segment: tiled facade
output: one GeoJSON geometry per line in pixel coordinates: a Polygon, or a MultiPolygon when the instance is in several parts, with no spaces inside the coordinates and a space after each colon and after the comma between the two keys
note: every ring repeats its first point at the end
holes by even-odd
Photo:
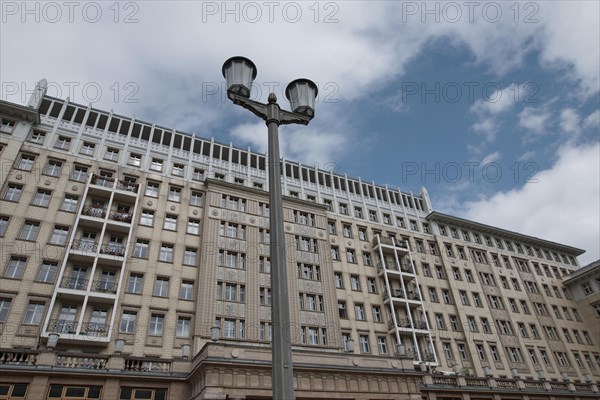
{"type": "MultiPolygon", "coordinates": [[[[0,398],[235,399],[269,398],[270,392],[270,281],[268,184],[265,156],[44,95],[42,84],[27,106],[0,102],[0,191],[0,398]],[[58,336],[57,346],[47,346],[58,336]]],[[[579,290],[577,257],[583,250],[434,212],[425,188],[417,195],[283,160],[284,221],[291,325],[281,331],[293,343],[296,398],[385,399],[497,398],[551,398],[597,398],[600,378],[598,265],[589,266],[592,285],[579,290]]]]}

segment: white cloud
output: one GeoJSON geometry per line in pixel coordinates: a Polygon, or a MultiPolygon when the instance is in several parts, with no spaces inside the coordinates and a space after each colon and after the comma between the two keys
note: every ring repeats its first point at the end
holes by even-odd
{"type": "Polygon", "coordinates": [[[480,114],[487,114],[496,115],[507,111],[512,108],[514,104],[518,103],[522,94],[526,89],[521,85],[514,83],[504,88],[499,88],[489,93],[484,93],[484,96],[476,101],[471,107],[470,111],[480,114]]]}
{"type": "Polygon", "coordinates": [[[584,127],[598,130],[600,123],[600,110],[596,110],[585,118],[583,125],[584,127]]]}
{"type": "Polygon", "coordinates": [[[473,125],[472,128],[476,133],[480,134],[484,137],[486,141],[491,142],[495,139],[497,131],[497,127],[495,121],[491,118],[487,118],[481,120],[473,125]]]}
{"type": "Polygon", "coordinates": [[[550,113],[545,110],[541,109],[537,109],[530,107],[526,107],[518,114],[519,118],[519,125],[537,134],[541,134],[544,133],[548,119],[550,118],[550,113]]]}
{"type": "Polygon", "coordinates": [[[566,108],[561,111],[560,116],[560,125],[563,131],[569,134],[578,134],[580,130],[580,117],[578,113],[575,109],[571,108],[566,108]]]}
{"type": "Polygon", "coordinates": [[[574,246],[586,250],[586,254],[580,257],[580,262],[584,264],[600,258],[600,211],[598,205],[600,201],[600,144],[596,143],[588,146],[580,146],[564,145],[557,153],[558,159],[551,169],[541,171],[532,178],[537,179],[537,183],[527,183],[522,188],[499,192],[490,197],[465,204],[462,209],[455,211],[469,219],[529,235],[574,246]]]}
{"type": "Polygon", "coordinates": [[[481,162],[482,166],[483,165],[498,161],[501,157],[501,153],[497,151],[495,152],[490,154],[485,157],[481,162]]]}
{"type": "Polygon", "coordinates": [[[524,153],[518,157],[518,161],[527,161],[532,159],[536,156],[537,152],[533,150],[531,150],[524,153]]]}

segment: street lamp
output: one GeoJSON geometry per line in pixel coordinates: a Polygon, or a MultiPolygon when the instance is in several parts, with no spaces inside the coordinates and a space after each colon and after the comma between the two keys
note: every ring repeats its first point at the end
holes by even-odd
{"type": "Polygon", "coordinates": [[[233,57],[224,62],[222,73],[226,80],[228,98],[235,104],[244,107],[265,121],[268,128],[268,159],[270,218],[270,243],[273,335],[272,340],[272,373],[273,399],[284,400],[294,400],[292,358],[289,313],[289,309],[283,216],[278,130],[279,124],[308,124],[314,116],[315,99],[318,92],[316,85],[308,79],[298,79],[291,82],[286,88],[286,96],[291,103],[292,112],[282,110],[277,103],[277,96],[273,93],[269,93],[267,105],[250,99],[252,83],[257,74],[256,66],[249,59],[242,57],[233,57]]]}

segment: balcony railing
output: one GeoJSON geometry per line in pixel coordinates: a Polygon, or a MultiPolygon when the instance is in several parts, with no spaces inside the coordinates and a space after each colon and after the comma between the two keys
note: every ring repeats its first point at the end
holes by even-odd
{"type": "Polygon", "coordinates": [[[22,350],[10,349],[0,349],[0,365],[19,365],[36,366],[38,353],[37,351],[28,350],[20,349],[22,350]]]}
{"type": "Polygon", "coordinates": [[[92,205],[92,206],[85,207],[82,212],[83,215],[104,219],[106,216],[106,209],[96,205],[92,205]]]}
{"type": "Polygon", "coordinates": [[[557,382],[551,381],[549,382],[552,389],[553,390],[568,391],[569,389],[569,387],[567,383],[565,382],[557,382]]]}
{"type": "Polygon", "coordinates": [[[458,386],[457,380],[456,377],[437,376],[433,376],[432,379],[433,379],[433,383],[434,385],[450,387],[454,387],[458,386]]]}
{"type": "Polygon", "coordinates": [[[487,378],[468,378],[467,376],[466,380],[467,386],[474,387],[478,387],[485,388],[489,387],[489,383],[487,378]]]}
{"type": "Polygon", "coordinates": [[[108,356],[81,354],[75,355],[67,353],[63,353],[57,355],[55,366],[64,368],[85,369],[102,370],[107,369],[108,356]]]}
{"type": "Polygon", "coordinates": [[[95,253],[97,249],[98,243],[93,241],[87,240],[74,240],[73,242],[72,249],[87,252],[95,253]]]}
{"type": "Polygon", "coordinates": [[[137,193],[139,188],[139,184],[137,183],[133,183],[121,180],[122,181],[118,181],[117,185],[117,189],[134,193],[137,193]]]}
{"type": "Polygon", "coordinates": [[[83,278],[75,277],[63,277],[60,287],[69,289],[82,290],[86,290],[88,280],[83,278]]]}
{"type": "Polygon", "coordinates": [[[127,358],[125,361],[125,371],[142,372],[169,373],[171,372],[171,362],[167,361],[162,361],[158,360],[154,361],[149,361],[145,359],[127,358]]]}
{"type": "Polygon", "coordinates": [[[109,219],[120,222],[131,223],[132,219],[132,214],[129,213],[124,211],[111,211],[109,215],[109,219]]]}
{"type": "Polygon", "coordinates": [[[97,291],[105,292],[116,293],[117,289],[117,283],[113,281],[101,280],[94,280],[96,281],[92,281],[92,290],[97,291]]]}
{"type": "Polygon", "coordinates": [[[497,380],[496,378],[497,386],[500,388],[504,388],[515,389],[517,388],[517,384],[515,380],[511,379],[504,379],[498,378],[497,380]]]}
{"type": "Polygon", "coordinates": [[[90,336],[106,336],[108,331],[108,327],[106,324],[94,322],[88,322],[82,324],[81,333],[90,336]]]}
{"type": "Polygon", "coordinates": [[[544,386],[542,381],[530,380],[524,380],[524,384],[526,388],[530,389],[534,389],[543,390],[544,388],[544,386]]]}
{"type": "Polygon", "coordinates": [[[120,245],[114,244],[105,244],[100,247],[100,253],[114,255],[123,257],[125,254],[125,247],[120,245]]]}
{"type": "Polygon", "coordinates": [[[78,323],[74,321],[58,319],[54,320],[50,320],[47,326],[47,332],[65,333],[72,334],[76,333],[78,323]]]}
{"type": "Polygon", "coordinates": [[[111,188],[113,187],[115,179],[111,177],[106,177],[95,174],[92,175],[91,183],[95,185],[111,188]]]}

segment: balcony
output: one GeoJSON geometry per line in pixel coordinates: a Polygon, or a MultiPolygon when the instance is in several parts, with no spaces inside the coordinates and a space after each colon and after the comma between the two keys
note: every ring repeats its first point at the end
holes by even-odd
{"type": "Polygon", "coordinates": [[[377,249],[380,245],[383,251],[388,250],[396,251],[404,253],[408,253],[409,249],[406,243],[404,243],[400,240],[395,239],[387,237],[376,236],[373,240],[372,244],[373,244],[374,249],[377,249]]]}
{"type": "Polygon", "coordinates": [[[100,370],[106,370],[109,357],[95,354],[82,354],[60,353],[56,356],[55,367],[70,368],[100,370]]]}
{"type": "Polygon", "coordinates": [[[106,209],[101,207],[98,205],[94,205],[86,207],[82,210],[82,215],[88,216],[96,218],[103,219],[105,218],[107,213],[106,209]]]}
{"type": "Polygon", "coordinates": [[[31,366],[35,366],[37,362],[38,352],[34,350],[20,349],[0,349],[0,365],[14,365],[31,366]]]}
{"type": "Polygon", "coordinates": [[[65,334],[75,334],[76,332],[78,323],[74,321],[61,319],[49,320],[46,330],[48,332],[58,333],[65,334]]]}
{"type": "Polygon", "coordinates": [[[120,257],[124,257],[126,249],[125,247],[119,244],[109,243],[110,244],[105,244],[101,246],[100,247],[100,254],[111,255],[120,257]]]}
{"type": "Polygon", "coordinates": [[[120,222],[126,223],[130,224],[132,220],[132,214],[123,210],[114,210],[110,212],[108,216],[110,220],[120,222]]]}
{"type": "Polygon", "coordinates": [[[100,186],[106,188],[112,189],[114,185],[115,179],[111,177],[107,177],[98,175],[97,174],[93,174],[91,180],[91,184],[93,185],[100,186]]]}
{"type": "Polygon", "coordinates": [[[137,194],[139,189],[139,184],[137,183],[132,183],[127,181],[121,180],[117,182],[117,189],[123,191],[129,192],[135,194],[137,194]]]}
{"type": "Polygon", "coordinates": [[[171,362],[162,360],[149,360],[146,358],[126,358],[124,371],[141,372],[166,373],[167,374],[171,372],[171,362]]]}
{"type": "Polygon", "coordinates": [[[61,282],[60,285],[61,288],[71,289],[78,290],[87,290],[88,279],[85,279],[77,277],[64,277],[61,282]]]}

